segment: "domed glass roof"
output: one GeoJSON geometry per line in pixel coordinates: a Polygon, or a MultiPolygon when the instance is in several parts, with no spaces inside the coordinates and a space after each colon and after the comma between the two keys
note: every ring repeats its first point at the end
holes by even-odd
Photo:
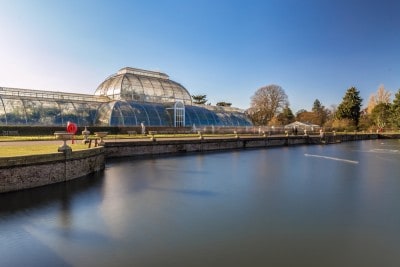
{"type": "Polygon", "coordinates": [[[115,100],[124,100],[141,102],[162,103],[172,103],[177,101],[181,101],[190,106],[192,103],[191,97],[188,91],[180,84],[169,79],[169,76],[163,73],[127,67],[118,71],[116,74],[112,75],[99,85],[95,92],[95,95],[108,97],[115,100]]]}

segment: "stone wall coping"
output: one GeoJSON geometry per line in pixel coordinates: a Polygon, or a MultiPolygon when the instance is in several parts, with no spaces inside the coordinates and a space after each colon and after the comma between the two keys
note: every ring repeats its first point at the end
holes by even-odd
{"type": "Polygon", "coordinates": [[[56,152],[47,154],[31,155],[22,156],[6,157],[0,157],[0,168],[6,168],[18,166],[22,166],[39,164],[43,164],[47,163],[54,162],[79,159],[89,157],[94,155],[99,154],[104,152],[104,147],[93,147],[95,148],[90,148],[83,150],[72,151],[71,155],[67,155],[62,152],[56,152]]]}

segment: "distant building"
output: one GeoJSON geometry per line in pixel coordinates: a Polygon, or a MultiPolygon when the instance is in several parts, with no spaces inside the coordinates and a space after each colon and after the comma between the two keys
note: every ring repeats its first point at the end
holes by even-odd
{"type": "Polygon", "coordinates": [[[287,130],[297,129],[298,131],[302,130],[301,131],[307,130],[305,131],[316,131],[320,129],[321,127],[318,125],[310,123],[304,122],[294,121],[296,122],[293,122],[284,126],[284,129],[287,130]]]}
{"type": "Polygon", "coordinates": [[[140,126],[142,123],[147,126],[173,126],[177,127],[188,126],[248,126],[252,125],[250,119],[245,115],[243,110],[230,107],[193,104],[190,93],[180,84],[169,79],[168,75],[158,72],[126,67],[113,74],[100,84],[93,95],[36,90],[8,88],[0,87],[0,125],[40,125],[44,126],[59,125],[64,125],[69,121],[73,122],[80,126],[140,126]]]}

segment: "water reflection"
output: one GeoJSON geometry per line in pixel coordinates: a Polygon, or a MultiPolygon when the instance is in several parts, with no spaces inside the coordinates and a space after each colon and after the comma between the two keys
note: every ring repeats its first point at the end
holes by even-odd
{"type": "Polygon", "coordinates": [[[105,172],[96,177],[8,194],[0,195],[0,242],[8,245],[0,247],[0,266],[250,266],[400,266],[400,257],[397,251],[400,246],[400,234],[398,230],[400,223],[400,181],[399,177],[400,143],[396,141],[384,141],[377,140],[325,146],[303,146],[190,155],[183,157],[170,157],[143,160],[131,159],[115,160],[107,164],[105,172]],[[358,162],[358,164],[330,159],[345,159],[358,162]],[[320,155],[322,157],[308,157],[304,154],[320,155]]]}
{"type": "Polygon", "coordinates": [[[60,210],[67,213],[66,217],[67,217],[70,209],[70,201],[78,195],[87,193],[95,188],[101,188],[104,177],[102,173],[98,173],[89,175],[84,179],[77,179],[64,183],[59,183],[47,186],[25,190],[1,194],[0,197],[0,216],[4,216],[20,212],[24,212],[35,209],[47,206],[48,205],[55,205],[56,203],[60,203],[60,210]]]}

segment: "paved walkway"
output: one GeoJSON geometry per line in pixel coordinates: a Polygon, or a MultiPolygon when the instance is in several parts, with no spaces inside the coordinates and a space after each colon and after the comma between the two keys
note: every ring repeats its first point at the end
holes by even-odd
{"type": "Polygon", "coordinates": [[[39,141],[1,141],[0,143],[0,147],[3,146],[18,146],[29,145],[46,144],[60,144],[61,146],[62,142],[59,140],[43,141],[37,140],[39,141]]]}

